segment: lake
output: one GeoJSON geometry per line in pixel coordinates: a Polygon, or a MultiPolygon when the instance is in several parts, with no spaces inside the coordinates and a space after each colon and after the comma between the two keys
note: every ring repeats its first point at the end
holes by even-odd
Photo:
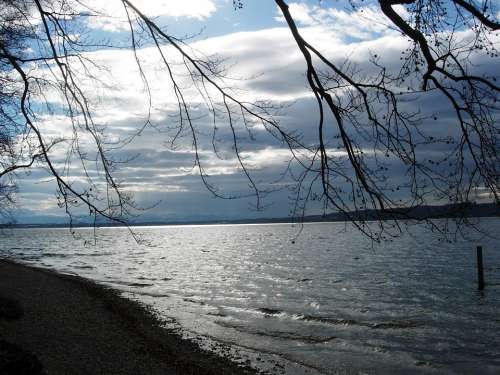
{"type": "MultiPolygon", "coordinates": [[[[500,374],[500,253],[496,239],[474,233],[469,240],[442,241],[438,235],[422,226],[413,226],[408,233],[383,244],[375,244],[350,226],[342,223],[309,223],[302,227],[286,224],[137,227],[132,229],[146,242],[138,244],[125,228],[99,228],[94,235],[93,229],[76,229],[73,237],[67,229],[12,229],[1,234],[0,255],[26,263],[82,276],[119,290],[128,298],[136,299],[154,308],[165,320],[165,325],[198,342],[201,346],[274,373],[301,374],[401,374],[500,374]],[[477,292],[476,245],[483,245],[486,285],[484,292],[477,292]]],[[[500,233],[500,222],[497,218],[481,219],[480,226],[492,233],[500,233]]]]}

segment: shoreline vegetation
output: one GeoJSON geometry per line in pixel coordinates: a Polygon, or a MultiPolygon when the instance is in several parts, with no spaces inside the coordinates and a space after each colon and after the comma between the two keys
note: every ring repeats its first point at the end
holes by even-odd
{"type": "Polygon", "coordinates": [[[200,349],[197,344],[181,338],[179,334],[162,328],[162,322],[152,312],[139,303],[119,296],[118,292],[77,276],[67,275],[16,263],[0,258],[0,373],[4,375],[17,374],[160,374],[164,375],[183,374],[255,374],[255,370],[243,364],[238,364],[218,355],[200,349]]]}

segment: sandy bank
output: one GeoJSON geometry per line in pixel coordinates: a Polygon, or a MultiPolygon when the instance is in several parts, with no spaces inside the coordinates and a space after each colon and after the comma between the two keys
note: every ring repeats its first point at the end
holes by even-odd
{"type": "Polygon", "coordinates": [[[52,374],[189,374],[251,374],[250,368],[244,369],[227,360],[200,350],[196,345],[160,328],[160,323],[153,315],[137,303],[121,298],[113,291],[77,277],[61,275],[0,260],[0,374],[9,374],[3,367],[13,355],[9,345],[19,349],[24,357],[21,362],[34,361],[33,373],[40,373],[36,365],[37,359],[43,368],[43,373],[52,374]]]}

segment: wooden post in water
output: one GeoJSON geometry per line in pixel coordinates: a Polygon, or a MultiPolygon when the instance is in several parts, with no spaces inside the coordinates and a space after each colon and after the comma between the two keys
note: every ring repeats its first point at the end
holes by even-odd
{"type": "Polygon", "coordinates": [[[477,246],[477,261],[478,281],[478,290],[483,290],[484,288],[484,278],[483,261],[482,250],[482,246],[477,246]]]}

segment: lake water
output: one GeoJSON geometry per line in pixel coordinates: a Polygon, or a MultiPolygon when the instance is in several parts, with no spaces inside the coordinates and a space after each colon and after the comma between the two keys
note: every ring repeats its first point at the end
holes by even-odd
{"type": "MultiPolygon", "coordinates": [[[[103,228],[96,231],[96,245],[87,245],[82,238],[94,238],[92,229],[77,229],[75,239],[67,229],[14,229],[1,234],[0,256],[85,277],[121,290],[127,297],[139,300],[153,307],[165,318],[166,324],[206,348],[224,353],[272,373],[318,374],[500,374],[500,251],[497,240],[476,235],[474,239],[448,243],[422,227],[413,228],[412,233],[380,245],[375,245],[357,231],[341,223],[305,224],[297,239],[298,227],[289,224],[138,227],[133,230],[150,243],[138,245],[124,228],[103,228]],[[489,284],[483,293],[477,291],[475,246],[483,244],[486,280],[489,284]]],[[[500,233],[500,221],[495,218],[482,220],[481,226],[494,233],[500,233]]]]}

